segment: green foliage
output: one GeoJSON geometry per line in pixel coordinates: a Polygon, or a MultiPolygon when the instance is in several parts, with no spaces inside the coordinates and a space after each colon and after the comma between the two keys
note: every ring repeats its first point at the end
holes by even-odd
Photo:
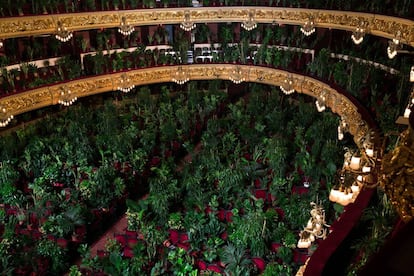
{"type": "Polygon", "coordinates": [[[222,262],[226,265],[225,271],[233,275],[249,275],[249,267],[250,261],[247,257],[246,251],[244,247],[234,245],[230,243],[224,247],[221,257],[222,262]]]}

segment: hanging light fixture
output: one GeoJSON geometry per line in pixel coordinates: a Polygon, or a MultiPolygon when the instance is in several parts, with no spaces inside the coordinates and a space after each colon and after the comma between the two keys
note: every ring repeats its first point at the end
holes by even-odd
{"type": "Polygon", "coordinates": [[[236,66],[236,67],[229,75],[229,80],[236,84],[240,84],[241,82],[245,81],[244,73],[240,67],[241,66],[236,66]]]}
{"type": "Polygon", "coordinates": [[[59,98],[58,103],[64,106],[68,106],[72,105],[76,100],[77,102],[77,97],[75,96],[74,98],[71,94],[71,90],[66,86],[63,86],[59,89],[61,89],[60,96],[60,100],[59,98]]]}
{"type": "Polygon", "coordinates": [[[73,33],[67,30],[67,28],[65,27],[61,21],[57,21],[57,27],[56,31],[55,38],[62,42],[66,42],[70,40],[73,36],[73,33]]]}
{"type": "Polygon", "coordinates": [[[336,202],[344,206],[354,202],[362,187],[372,188],[377,186],[375,177],[377,173],[378,168],[376,160],[377,160],[376,152],[374,146],[372,133],[369,133],[359,140],[358,145],[358,150],[354,150],[347,148],[344,157],[344,161],[342,169],[339,172],[339,179],[338,183],[330,192],[329,199],[334,202],[336,202]]]}
{"type": "Polygon", "coordinates": [[[180,85],[182,85],[189,81],[188,72],[181,67],[183,66],[179,66],[177,70],[173,75],[172,77],[172,81],[180,85]]]}
{"type": "Polygon", "coordinates": [[[361,22],[359,25],[352,34],[351,37],[351,38],[356,45],[359,45],[363,41],[366,31],[366,22],[361,22]]]}
{"type": "Polygon", "coordinates": [[[403,117],[408,119],[414,106],[414,89],[411,93],[411,95],[408,103],[405,109],[403,117]]]}
{"type": "Polygon", "coordinates": [[[397,54],[398,49],[399,51],[400,45],[400,38],[401,34],[400,31],[398,31],[396,37],[389,41],[389,44],[387,48],[387,54],[390,59],[393,59],[397,54]]]}
{"type": "Polygon", "coordinates": [[[126,73],[122,73],[120,77],[119,82],[117,89],[121,91],[122,92],[127,93],[131,91],[135,86],[131,81],[131,80],[126,73]]]}
{"type": "Polygon", "coordinates": [[[134,27],[127,23],[126,18],[125,16],[122,16],[120,25],[118,29],[118,32],[125,36],[128,36],[134,32],[134,27]]]}
{"type": "Polygon", "coordinates": [[[191,31],[196,28],[196,24],[195,23],[191,21],[190,16],[190,12],[188,11],[186,11],[184,15],[184,21],[180,24],[180,28],[186,31],[191,31]]]}
{"type": "Polygon", "coordinates": [[[326,224],[325,216],[325,212],[321,205],[311,202],[310,204],[312,208],[310,212],[311,216],[307,223],[306,227],[299,234],[300,239],[297,244],[297,248],[309,248],[313,242],[317,239],[325,239],[327,235],[328,231],[327,230],[330,226],[326,224]]]}
{"type": "Polygon", "coordinates": [[[309,36],[315,32],[315,26],[314,22],[312,18],[309,18],[300,29],[302,33],[306,36],[309,36]]]}
{"type": "Polygon", "coordinates": [[[349,131],[348,130],[348,125],[344,117],[342,117],[339,123],[338,128],[338,140],[343,140],[345,132],[349,131]]]}
{"type": "Polygon", "coordinates": [[[14,117],[13,115],[8,113],[7,109],[4,107],[0,107],[0,127],[5,127],[12,121],[14,117]]]}
{"type": "Polygon", "coordinates": [[[294,88],[293,87],[293,80],[292,76],[288,76],[280,86],[280,88],[284,94],[289,95],[295,92],[294,88]]]}
{"type": "Polygon", "coordinates": [[[315,104],[317,108],[318,112],[323,112],[326,108],[326,99],[325,94],[327,93],[323,92],[322,93],[315,102],[315,104]]]}
{"type": "Polygon", "coordinates": [[[241,27],[248,31],[250,31],[256,28],[257,27],[257,23],[254,18],[254,13],[255,12],[251,11],[249,13],[248,19],[245,21],[241,23],[241,27]]]}

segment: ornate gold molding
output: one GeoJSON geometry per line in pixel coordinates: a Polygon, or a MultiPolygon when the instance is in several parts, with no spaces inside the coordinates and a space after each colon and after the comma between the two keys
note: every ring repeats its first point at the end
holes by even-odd
{"type": "Polygon", "coordinates": [[[395,37],[398,31],[401,33],[401,43],[414,46],[414,21],[400,18],[373,14],[344,11],[340,11],[305,9],[261,7],[202,7],[200,8],[179,8],[112,11],[81,13],[72,13],[4,18],[0,18],[0,39],[15,37],[30,36],[55,33],[58,20],[70,31],[77,31],[90,29],[109,28],[119,27],[122,17],[125,17],[128,23],[135,26],[163,24],[180,24],[184,19],[185,13],[189,13],[191,21],[195,23],[230,22],[242,22],[248,19],[250,14],[254,14],[254,19],[259,23],[271,23],[297,25],[302,25],[309,17],[313,17],[316,27],[328,28],[354,31],[362,22],[366,22],[367,33],[391,39],[395,37]]]}
{"type": "MultiPolygon", "coordinates": [[[[221,64],[194,64],[190,65],[181,65],[182,69],[185,70],[190,80],[207,80],[218,79],[229,80],[236,67],[241,70],[247,82],[253,82],[266,84],[276,86],[280,86],[289,77],[292,79],[294,88],[296,92],[306,94],[315,98],[319,98],[323,94],[326,100],[326,106],[330,108],[335,113],[342,117],[346,118],[349,125],[349,131],[354,136],[354,140],[357,141],[368,133],[369,129],[368,125],[362,118],[357,106],[344,95],[335,90],[325,83],[309,77],[277,69],[247,65],[221,64]]],[[[168,82],[172,82],[172,77],[177,71],[180,66],[164,66],[133,70],[126,72],[90,77],[36,89],[2,98],[0,100],[0,105],[4,107],[15,116],[29,111],[57,104],[63,87],[70,90],[73,96],[79,98],[110,91],[116,91],[122,74],[126,74],[130,81],[130,84],[135,86],[150,84],[168,82]]]]}

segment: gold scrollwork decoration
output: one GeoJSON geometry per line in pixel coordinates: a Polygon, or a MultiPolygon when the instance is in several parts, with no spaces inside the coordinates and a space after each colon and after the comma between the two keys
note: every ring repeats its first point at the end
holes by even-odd
{"type": "MultiPolygon", "coordinates": [[[[362,118],[357,106],[344,95],[333,89],[327,84],[315,79],[306,76],[277,69],[247,65],[221,64],[192,64],[190,65],[168,66],[131,70],[126,73],[118,73],[98,76],[65,82],[64,84],[71,92],[74,97],[80,98],[110,91],[116,91],[122,74],[126,74],[131,84],[135,86],[158,83],[168,82],[172,82],[171,75],[177,71],[180,66],[188,72],[189,80],[206,80],[219,79],[228,80],[234,70],[238,68],[245,73],[245,81],[261,83],[275,86],[279,86],[289,77],[292,79],[293,87],[297,93],[303,93],[318,99],[323,91],[327,106],[335,113],[342,117],[346,117],[348,121],[350,133],[354,136],[354,141],[356,142],[367,134],[369,130],[368,124],[362,118]]],[[[0,99],[0,105],[3,106],[15,116],[29,111],[34,110],[48,106],[58,104],[62,84],[57,84],[51,86],[40,88],[9,96],[0,99]]]]}
{"type": "Polygon", "coordinates": [[[366,13],[342,11],[288,8],[276,7],[247,7],[219,7],[153,9],[147,10],[103,11],[99,12],[77,13],[0,18],[0,39],[15,37],[30,36],[54,33],[58,21],[63,22],[68,29],[75,31],[104,28],[113,28],[118,27],[121,18],[125,17],[130,24],[135,26],[161,24],[179,24],[183,21],[184,13],[190,13],[191,20],[198,23],[242,22],[246,20],[246,15],[252,12],[257,23],[271,23],[301,25],[309,18],[313,18],[317,27],[353,31],[360,22],[365,22],[369,34],[390,39],[394,38],[398,31],[401,35],[401,43],[414,46],[414,21],[409,19],[366,13]]]}

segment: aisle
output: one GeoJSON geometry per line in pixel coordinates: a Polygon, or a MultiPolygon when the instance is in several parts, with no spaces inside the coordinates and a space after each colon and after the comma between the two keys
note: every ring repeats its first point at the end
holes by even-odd
{"type": "Polygon", "coordinates": [[[127,228],[127,221],[126,214],[124,214],[116,223],[101,236],[99,240],[97,240],[93,245],[92,243],[90,251],[91,253],[92,258],[93,257],[97,255],[98,250],[103,250],[105,249],[105,245],[108,239],[112,239],[114,238],[114,234],[119,233],[123,233],[127,228]]]}
{"type": "MultiPolygon", "coordinates": [[[[105,249],[105,245],[108,239],[113,239],[115,234],[124,233],[127,228],[127,221],[126,214],[122,214],[124,215],[110,228],[93,244],[92,243],[90,251],[92,257],[96,256],[97,252],[105,249]]],[[[182,170],[185,165],[192,162],[192,157],[200,151],[202,146],[200,141],[194,148],[192,153],[187,154],[178,164],[177,169],[178,172],[182,170]]]]}

